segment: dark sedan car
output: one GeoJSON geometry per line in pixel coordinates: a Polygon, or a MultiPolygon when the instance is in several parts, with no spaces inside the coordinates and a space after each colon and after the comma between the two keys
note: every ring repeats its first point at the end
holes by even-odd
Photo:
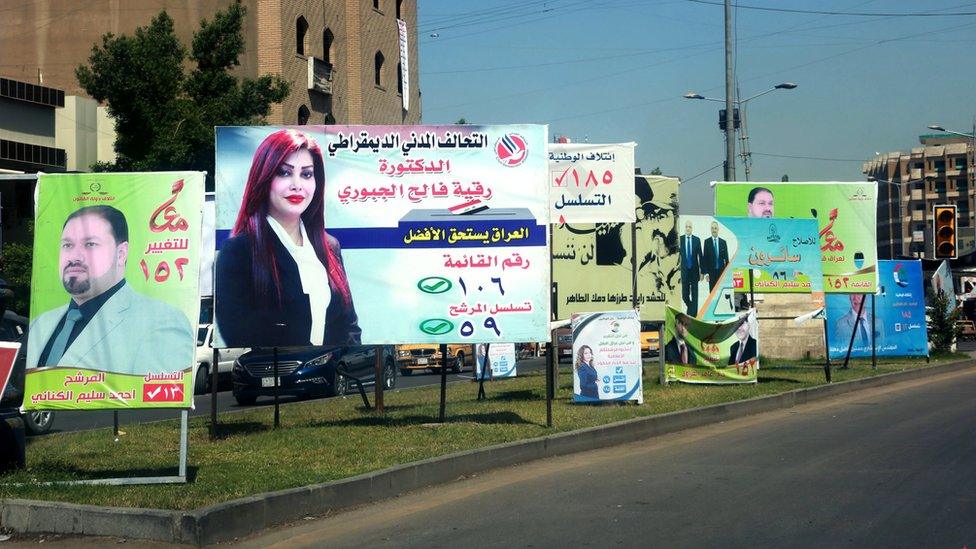
{"type": "MultiPolygon", "coordinates": [[[[341,396],[356,388],[352,378],[358,378],[365,386],[374,384],[377,346],[335,347],[314,346],[310,347],[282,347],[277,350],[279,385],[278,394],[302,397],[341,396]]],[[[232,372],[233,394],[237,402],[242,405],[253,404],[259,396],[274,396],[274,350],[267,348],[259,348],[245,353],[235,362],[232,372]]],[[[384,364],[381,378],[385,389],[395,388],[397,381],[397,371],[392,347],[384,347],[384,364]]]]}
{"type": "MultiPolygon", "coordinates": [[[[10,410],[18,410],[22,403],[23,398],[27,347],[26,349],[27,338],[28,318],[6,310],[0,320],[0,341],[20,342],[22,346],[6,389],[0,397],[0,413],[11,415],[10,410]]],[[[45,434],[52,429],[54,418],[54,411],[32,411],[21,415],[28,434],[33,435],[45,434]]]]}

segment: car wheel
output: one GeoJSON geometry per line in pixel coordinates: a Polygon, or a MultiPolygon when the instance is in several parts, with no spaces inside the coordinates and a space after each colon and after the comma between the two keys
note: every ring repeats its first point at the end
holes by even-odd
{"type": "Polygon", "coordinates": [[[209,367],[205,364],[200,364],[198,367],[194,382],[194,394],[200,395],[205,394],[209,391],[210,380],[209,377],[209,367]]]}
{"type": "Polygon", "coordinates": [[[333,383],[333,394],[336,396],[342,396],[346,394],[348,390],[348,378],[338,370],[343,369],[344,365],[340,364],[335,373],[333,383]]]}
{"type": "Polygon", "coordinates": [[[23,416],[25,427],[28,434],[33,435],[39,435],[47,433],[52,429],[54,418],[54,411],[30,411],[23,416]]]}
{"type": "Polygon", "coordinates": [[[395,388],[397,380],[396,369],[392,361],[386,361],[383,371],[383,384],[384,390],[389,390],[395,388]]]}
{"type": "Polygon", "coordinates": [[[404,369],[400,369],[400,373],[405,376],[409,376],[412,375],[413,371],[413,370],[406,368],[402,368],[404,369]]]}
{"type": "Polygon", "coordinates": [[[461,373],[464,368],[464,359],[465,357],[463,351],[459,351],[455,358],[454,364],[452,370],[455,373],[461,373]]]}
{"type": "Polygon", "coordinates": [[[255,396],[250,396],[240,395],[235,393],[234,397],[237,403],[242,406],[249,406],[255,404],[257,397],[255,396]]]}

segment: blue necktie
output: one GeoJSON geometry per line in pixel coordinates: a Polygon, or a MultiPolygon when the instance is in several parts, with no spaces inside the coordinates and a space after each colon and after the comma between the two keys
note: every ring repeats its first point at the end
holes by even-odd
{"type": "Polygon", "coordinates": [[[58,334],[53,344],[45,365],[57,365],[64,353],[66,349],[69,337],[76,322],[83,317],[79,309],[68,309],[64,324],[61,330],[58,334]]]}
{"type": "Polygon", "coordinates": [[[713,244],[715,252],[715,266],[717,270],[719,267],[719,254],[718,249],[717,238],[713,237],[713,244]]]}
{"type": "Polygon", "coordinates": [[[685,238],[686,242],[686,251],[687,261],[690,268],[691,265],[691,250],[690,246],[691,240],[690,236],[686,236],[685,238]]]}

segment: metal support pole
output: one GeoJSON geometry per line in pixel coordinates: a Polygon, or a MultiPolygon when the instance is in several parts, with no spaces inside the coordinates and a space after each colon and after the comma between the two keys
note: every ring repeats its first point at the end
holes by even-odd
{"type": "Polygon", "coordinates": [[[659,354],[659,374],[660,384],[665,387],[668,383],[666,372],[664,348],[664,342],[665,328],[663,322],[659,328],[658,352],[659,354]]]}
{"type": "Polygon", "coordinates": [[[826,309],[824,309],[823,327],[824,331],[825,351],[825,355],[826,359],[824,369],[826,383],[832,383],[831,374],[831,365],[829,341],[829,336],[828,323],[826,315],[826,309]]]}
{"type": "Polygon", "coordinates": [[[725,132],[726,150],[725,181],[735,181],[735,164],[734,109],[734,87],[732,37],[732,9],[730,0],[725,0],[724,4],[725,42],[725,83],[726,127],[725,132]]]}
{"type": "Polygon", "coordinates": [[[862,299],[858,309],[849,344],[843,365],[840,369],[847,369],[855,337],[861,321],[861,316],[864,306],[864,299],[862,299]]]}
{"type": "Polygon", "coordinates": [[[875,294],[871,294],[871,314],[872,318],[871,327],[872,361],[872,369],[877,370],[876,337],[876,320],[875,316],[876,312],[875,307],[875,294]]]}
{"type": "Polygon", "coordinates": [[[484,384],[491,366],[489,356],[490,344],[485,344],[485,355],[481,371],[479,376],[479,386],[477,399],[479,401],[486,399],[486,393],[484,389],[484,384]]]}
{"type": "Polygon", "coordinates": [[[185,480],[187,472],[188,437],[188,410],[181,410],[181,428],[179,456],[179,471],[178,476],[185,480]]]}
{"type": "Polygon", "coordinates": [[[546,372],[546,406],[547,420],[546,425],[551,428],[553,426],[552,409],[552,404],[555,393],[555,388],[553,384],[554,375],[553,372],[555,370],[558,358],[557,333],[555,329],[550,332],[549,352],[547,353],[546,372]]]}
{"type": "Polygon", "coordinates": [[[273,348],[273,364],[274,386],[274,419],[273,428],[277,430],[280,426],[279,391],[279,376],[278,353],[278,348],[277,346],[273,348]]]}
{"type": "Polygon", "coordinates": [[[755,308],[754,289],[754,284],[753,271],[751,268],[748,270],[749,274],[749,282],[750,304],[750,308],[755,308]]]}
{"type": "Polygon", "coordinates": [[[633,295],[632,304],[635,309],[639,309],[638,280],[637,241],[637,225],[636,222],[631,224],[631,256],[632,278],[632,293],[633,295]]]}
{"type": "Polygon", "coordinates": [[[118,438],[119,434],[119,417],[117,409],[116,411],[113,411],[113,429],[114,437],[118,438]]]}
{"type": "Polygon", "coordinates": [[[439,422],[442,423],[445,421],[446,401],[446,393],[447,377],[446,373],[447,369],[447,344],[440,344],[440,350],[442,363],[440,371],[441,375],[440,386],[439,422]]]}
{"type": "Polygon", "coordinates": [[[375,411],[381,414],[384,414],[384,402],[383,398],[386,380],[385,371],[385,347],[381,345],[374,347],[376,357],[375,360],[375,374],[374,391],[375,411]]]}
{"type": "Polygon", "coordinates": [[[211,400],[210,440],[215,440],[217,437],[217,432],[218,428],[217,423],[217,399],[219,360],[219,350],[215,347],[212,351],[211,400]]]}

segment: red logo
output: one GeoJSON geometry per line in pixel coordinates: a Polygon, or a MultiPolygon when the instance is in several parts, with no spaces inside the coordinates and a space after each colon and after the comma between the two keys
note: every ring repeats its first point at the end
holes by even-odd
{"type": "Polygon", "coordinates": [[[184,386],[181,384],[143,384],[143,402],[183,402],[184,398],[184,386]]]}
{"type": "Polygon", "coordinates": [[[518,134],[511,133],[503,136],[496,142],[496,156],[500,163],[508,167],[514,167],[520,165],[527,157],[527,145],[523,137],[518,134]]]}

